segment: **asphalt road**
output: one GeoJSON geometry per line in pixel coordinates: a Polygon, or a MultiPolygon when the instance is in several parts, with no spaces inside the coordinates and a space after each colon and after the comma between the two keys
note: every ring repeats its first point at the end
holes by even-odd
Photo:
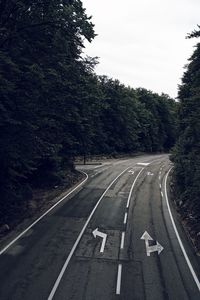
{"type": "Polygon", "coordinates": [[[83,300],[113,300],[117,299],[136,300],[160,300],[164,299],[177,300],[195,300],[200,299],[199,275],[199,257],[195,256],[191,247],[180,225],[175,213],[170,205],[174,223],[171,218],[167,202],[166,192],[169,182],[166,183],[166,176],[171,166],[167,155],[147,155],[124,160],[110,160],[99,166],[88,165],[80,168],[88,174],[87,181],[33,226],[20,238],[4,251],[5,245],[1,245],[0,266],[0,300],[83,300]],[[96,227],[98,228],[96,237],[94,236],[96,227]],[[177,237],[176,228],[179,232],[177,237]],[[142,235],[145,239],[141,239],[142,235]]]}

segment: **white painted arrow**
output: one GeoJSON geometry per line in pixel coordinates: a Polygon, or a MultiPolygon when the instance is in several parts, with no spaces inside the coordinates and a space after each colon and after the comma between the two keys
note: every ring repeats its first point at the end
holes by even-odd
{"type": "Polygon", "coordinates": [[[153,176],[154,174],[150,172],[147,172],[148,177],[149,176],[153,176]]]}
{"type": "Polygon", "coordinates": [[[106,244],[107,234],[103,233],[97,230],[99,229],[97,227],[92,233],[95,238],[98,236],[102,238],[103,239],[102,242],[100,250],[101,254],[102,253],[104,252],[105,244],[106,244]]]}
{"type": "Polygon", "coordinates": [[[158,252],[158,256],[161,253],[164,248],[157,242],[159,241],[156,241],[156,245],[150,246],[149,245],[149,240],[153,240],[151,236],[149,235],[147,231],[145,231],[141,238],[142,240],[146,240],[145,241],[147,256],[151,256],[149,255],[153,252],[158,252]]]}
{"type": "Polygon", "coordinates": [[[132,170],[127,171],[133,175],[135,172],[132,170]]]}

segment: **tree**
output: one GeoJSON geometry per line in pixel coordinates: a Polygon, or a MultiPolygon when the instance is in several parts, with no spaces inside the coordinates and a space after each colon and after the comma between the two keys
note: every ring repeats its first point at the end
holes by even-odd
{"type": "MultiPolygon", "coordinates": [[[[177,194],[177,202],[184,211],[185,216],[198,220],[200,219],[200,201],[199,203],[200,187],[199,183],[200,177],[200,138],[199,134],[200,130],[200,105],[199,107],[200,99],[200,43],[197,43],[195,51],[189,60],[189,63],[183,76],[182,83],[179,88],[179,137],[174,150],[173,157],[172,157],[175,165],[174,176],[175,186],[177,194]]],[[[195,30],[188,38],[196,38],[200,37],[200,30],[195,30]]]]}
{"type": "Polygon", "coordinates": [[[62,167],[71,167],[70,158],[66,156],[66,135],[68,139],[67,146],[74,142],[75,136],[70,120],[74,119],[74,115],[79,113],[78,105],[83,100],[77,92],[79,82],[89,65],[81,57],[84,39],[91,41],[95,36],[92,23],[86,14],[81,1],[77,0],[25,1],[0,1],[0,94],[1,98],[0,109],[0,129],[2,133],[0,138],[1,148],[0,158],[1,166],[0,174],[1,192],[1,202],[0,223],[6,222],[5,215],[6,210],[11,214],[11,207],[22,209],[26,207],[25,202],[31,198],[31,186],[35,179],[39,177],[38,184],[45,180],[52,184],[59,180],[59,173],[62,167]]]}

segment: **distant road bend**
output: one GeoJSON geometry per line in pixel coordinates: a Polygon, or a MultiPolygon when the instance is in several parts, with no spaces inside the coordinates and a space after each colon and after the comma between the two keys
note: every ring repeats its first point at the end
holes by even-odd
{"type": "Polygon", "coordinates": [[[113,300],[117,299],[132,300],[162,300],[166,299],[175,300],[195,300],[200,299],[199,267],[199,257],[195,256],[191,247],[169,202],[169,194],[168,190],[170,170],[172,166],[167,155],[145,155],[123,160],[109,160],[98,166],[87,165],[80,168],[87,174],[88,179],[72,193],[44,216],[7,247],[3,244],[0,249],[0,300],[9,300],[113,300]]]}

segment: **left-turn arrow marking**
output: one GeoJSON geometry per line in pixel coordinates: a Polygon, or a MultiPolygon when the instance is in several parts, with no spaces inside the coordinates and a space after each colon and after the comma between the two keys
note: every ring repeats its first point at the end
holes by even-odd
{"type": "Polygon", "coordinates": [[[99,231],[97,227],[92,233],[95,238],[98,236],[102,238],[102,242],[100,250],[101,254],[102,253],[104,252],[105,244],[106,244],[107,234],[104,233],[99,231]]]}

